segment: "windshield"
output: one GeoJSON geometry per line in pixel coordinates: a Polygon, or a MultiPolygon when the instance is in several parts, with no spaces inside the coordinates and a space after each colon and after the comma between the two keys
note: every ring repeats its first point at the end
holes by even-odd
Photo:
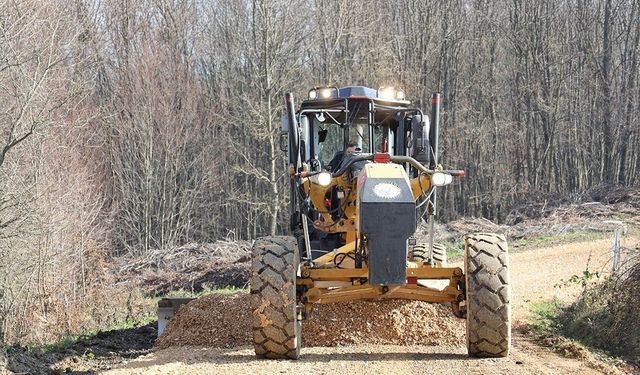
{"type": "MultiPolygon", "coordinates": [[[[373,131],[373,139],[370,140],[370,128],[365,119],[353,121],[348,128],[348,132],[346,135],[344,127],[333,122],[326,121],[322,122],[316,118],[312,120],[313,122],[313,159],[317,160],[321,168],[335,170],[346,153],[386,153],[395,154],[395,129],[398,123],[391,123],[387,121],[385,124],[377,124],[372,127],[373,131]],[[347,143],[347,147],[345,150],[345,135],[348,136],[347,143]],[[371,147],[371,140],[373,143],[373,147],[371,147]]],[[[313,164],[316,171],[315,163],[311,163],[313,164]]]]}
{"type": "Polygon", "coordinates": [[[349,145],[356,144],[356,151],[363,153],[387,153],[394,154],[394,134],[391,130],[388,125],[382,125],[378,124],[373,126],[373,147],[370,147],[370,127],[364,122],[356,122],[350,127],[349,138],[349,145]]]}
{"type": "Polygon", "coordinates": [[[344,143],[344,129],[337,124],[327,124],[319,123],[317,133],[319,137],[316,150],[317,159],[320,161],[321,165],[325,166],[329,164],[331,160],[335,157],[337,152],[343,151],[344,143]]]}

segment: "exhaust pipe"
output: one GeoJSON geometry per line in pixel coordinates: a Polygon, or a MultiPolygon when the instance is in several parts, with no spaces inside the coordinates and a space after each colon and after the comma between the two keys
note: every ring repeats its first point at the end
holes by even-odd
{"type": "MultiPolygon", "coordinates": [[[[285,102],[289,127],[289,163],[294,166],[296,173],[300,172],[302,165],[298,128],[298,124],[295,112],[295,107],[293,94],[289,92],[285,94],[285,102]]],[[[303,212],[299,212],[297,198],[296,189],[298,189],[297,182],[292,179],[290,187],[290,193],[291,215],[292,219],[291,224],[291,230],[294,231],[297,226],[296,218],[301,216],[301,223],[303,228],[305,247],[305,251],[308,263],[312,261],[312,255],[310,245],[310,240],[308,228],[308,221],[307,214],[303,212]]]]}
{"type": "MultiPolygon", "coordinates": [[[[441,101],[441,94],[436,92],[432,94],[431,103],[432,103],[431,124],[429,131],[429,143],[431,155],[430,160],[430,169],[434,170],[438,163],[438,153],[440,117],[441,101]]],[[[434,264],[433,257],[434,231],[436,208],[436,201],[437,197],[436,192],[436,188],[434,185],[432,192],[429,205],[427,207],[429,215],[429,247],[428,260],[430,264],[434,264]]]]}
{"type": "Polygon", "coordinates": [[[429,144],[431,151],[430,165],[430,169],[434,169],[438,162],[438,154],[439,132],[440,120],[441,98],[441,94],[436,92],[432,94],[431,101],[432,105],[431,124],[429,132],[429,144]]]}
{"type": "Polygon", "coordinates": [[[300,157],[298,133],[298,128],[297,119],[295,115],[295,109],[294,98],[293,94],[289,92],[285,94],[285,103],[287,115],[289,135],[289,163],[294,165],[297,173],[299,171],[297,170],[300,166],[300,157]]]}

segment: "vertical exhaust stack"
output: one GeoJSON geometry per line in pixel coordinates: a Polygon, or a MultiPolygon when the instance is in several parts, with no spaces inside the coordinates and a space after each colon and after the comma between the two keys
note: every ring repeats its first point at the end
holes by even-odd
{"type": "MultiPolygon", "coordinates": [[[[438,151],[440,118],[441,100],[441,94],[436,92],[432,94],[432,111],[431,118],[432,122],[429,131],[429,144],[431,152],[430,163],[430,169],[434,169],[438,164],[438,151]]],[[[436,204],[437,197],[436,188],[434,185],[429,204],[427,208],[429,215],[429,243],[428,261],[433,263],[434,226],[435,222],[436,204]]]]}
{"type": "Polygon", "coordinates": [[[436,92],[432,94],[432,112],[431,116],[432,124],[429,131],[429,143],[431,151],[430,165],[430,169],[434,169],[438,162],[438,154],[439,132],[440,120],[441,98],[441,94],[436,92]]]}
{"type": "MultiPolygon", "coordinates": [[[[285,117],[288,129],[288,161],[290,166],[293,166],[296,172],[298,172],[299,164],[298,166],[299,154],[298,126],[295,112],[294,95],[290,92],[285,94],[285,108],[286,112],[285,117]]],[[[291,215],[290,230],[295,231],[299,223],[299,216],[296,190],[297,188],[295,180],[291,179],[290,184],[290,213],[291,215]]]]}
{"type": "Polygon", "coordinates": [[[289,137],[289,163],[294,165],[296,169],[299,167],[299,149],[298,128],[297,119],[295,113],[295,109],[294,98],[293,94],[289,92],[285,94],[285,98],[286,114],[288,123],[289,137]]]}
{"type": "MultiPolygon", "coordinates": [[[[299,136],[299,129],[295,111],[294,95],[290,92],[285,94],[285,101],[287,116],[289,127],[289,164],[293,166],[296,172],[300,172],[302,165],[302,161],[299,136]]],[[[308,228],[307,214],[299,212],[296,191],[298,189],[297,182],[291,179],[290,190],[291,224],[291,230],[295,232],[299,222],[302,226],[304,235],[305,251],[308,260],[310,261],[312,258],[308,228]],[[297,221],[300,217],[301,222],[297,221]]]]}

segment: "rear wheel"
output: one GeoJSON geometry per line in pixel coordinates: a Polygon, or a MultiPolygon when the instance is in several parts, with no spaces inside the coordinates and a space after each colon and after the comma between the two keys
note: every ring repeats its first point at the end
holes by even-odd
{"type": "MultiPolygon", "coordinates": [[[[415,262],[424,262],[428,260],[429,254],[428,248],[428,244],[424,243],[419,243],[414,246],[408,259],[415,262]]],[[[443,267],[447,265],[447,257],[446,248],[443,244],[435,243],[433,245],[433,257],[437,264],[443,267]]]]}
{"type": "Polygon", "coordinates": [[[505,238],[500,235],[484,233],[466,235],[465,241],[466,321],[468,355],[476,357],[505,357],[509,354],[511,339],[511,320],[508,248],[505,238]]]}
{"type": "Polygon", "coordinates": [[[298,359],[300,354],[301,340],[301,325],[297,315],[296,278],[298,259],[298,245],[296,239],[292,237],[279,236],[261,238],[256,241],[252,249],[252,270],[250,283],[251,295],[251,306],[253,313],[253,339],[256,356],[267,358],[281,358],[298,359]]]}

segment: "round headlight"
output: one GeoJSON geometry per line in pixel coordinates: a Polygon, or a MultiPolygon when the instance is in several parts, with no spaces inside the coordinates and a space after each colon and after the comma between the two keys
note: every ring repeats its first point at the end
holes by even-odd
{"type": "Polygon", "coordinates": [[[396,94],[396,98],[399,100],[404,100],[405,98],[405,93],[403,91],[399,90],[398,90],[396,94]]]}
{"type": "Polygon", "coordinates": [[[432,174],[431,179],[431,184],[435,186],[441,186],[446,185],[446,177],[445,173],[437,172],[436,172],[432,174]]]}
{"type": "Polygon", "coordinates": [[[309,99],[313,99],[312,100],[317,98],[317,91],[315,90],[310,90],[308,95],[309,99]]]}
{"type": "Polygon", "coordinates": [[[452,182],[453,178],[453,176],[449,174],[445,174],[445,185],[450,184],[452,182]]]}
{"type": "Polygon", "coordinates": [[[322,186],[329,186],[331,183],[332,177],[330,173],[328,172],[321,172],[317,177],[318,184],[322,186]]]}

